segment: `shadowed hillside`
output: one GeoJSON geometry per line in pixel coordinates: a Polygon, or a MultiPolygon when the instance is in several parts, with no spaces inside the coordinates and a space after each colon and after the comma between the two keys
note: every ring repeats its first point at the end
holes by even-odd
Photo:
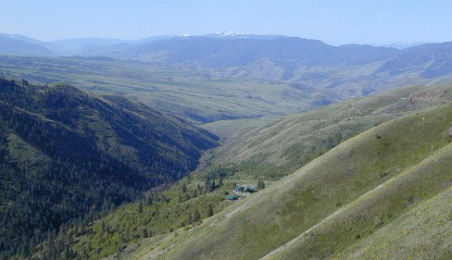
{"type": "Polygon", "coordinates": [[[92,215],[109,210],[122,203],[138,198],[142,192],[152,187],[170,183],[180,178],[196,167],[202,151],[216,146],[216,137],[185,122],[157,111],[139,103],[134,103],[118,96],[96,96],[67,85],[44,86],[30,85],[25,81],[19,84],[12,80],[0,79],[0,180],[0,235],[0,249],[3,258],[12,253],[26,254],[34,244],[45,236],[47,231],[57,231],[60,226],[83,216],[88,213],[92,215]]]}

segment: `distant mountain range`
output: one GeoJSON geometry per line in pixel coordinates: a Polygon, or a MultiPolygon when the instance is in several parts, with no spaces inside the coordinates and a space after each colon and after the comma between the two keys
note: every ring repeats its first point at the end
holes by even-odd
{"type": "MultiPolygon", "coordinates": [[[[300,82],[312,80],[317,77],[332,77],[324,75],[340,67],[341,73],[345,70],[359,68],[366,71],[365,75],[387,73],[394,75],[402,73],[420,73],[427,78],[443,76],[452,73],[452,66],[450,61],[452,56],[452,43],[442,43],[422,44],[407,48],[399,49],[400,45],[392,47],[376,47],[368,45],[351,44],[338,46],[331,46],[320,41],[277,35],[253,35],[233,33],[211,34],[197,36],[177,36],[173,35],[152,37],[139,40],[106,39],[96,38],[74,39],[43,42],[19,35],[0,34],[0,54],[7,55],[34,56],[102,56],[120,60],[147,62],[168,65],[186,65],[207,71],[221,71],[225,77],[248,77],[268,80],[300,82]]],[[[341,82],[335,82],[331,87],[341,82]]]]}
{"type": "MultiPolygon", "coordinates": [[[[427,42],[395,42],[397,43],[386,44],[388,45],[383,45],[383,47],[387,47],[391,48],[402,49],[413,47],[425,44],[427,44],[427,42]]],[[[371,44],[369,45],[374,45],[372,44],[371,44]]],[[[377,45],[376,45],[374,46],[379,46],[377,45]]]]}
{"type": "Polygon", "coordinates": [[[158,36],[150,37],[139,40],[128,40],[104,38],[82,38],[66,39],[50,41],[42,41],[18,34],[8,34],[0,33],[0,55],[38,56],[89,56],[95,49],[97,53],[101,50],[108,52],[108,50],[116,51],[121,50],[125,47],[129,47],[157,40],[166,39],[177,36],[158,36]]]}
{"type": "MultiPolygon", "coordinates": [[[[0,54],[5,55],[16,55],[45,56],[49,55],[68,56],[76,55],[83,56],[93,55],[96,51],[97,54],[110,55],[118,51],[127,50],[131,50],[142,47],[152,42],[167,40],[178,40],[209,39],[232,40],[242,39],[255,40],[269,40],[286,39],[290,38],[304,40],[303,38],[285,36],[283,35],[264,35],[248,34],[233,32],[226,32],[222,33],[214,33],[202,35],[165,35],[153,36],[137,40],[127,40],[115,38],[77,38],[48,41],[42,41],[18,34],[10,34],[0,33],[0,54]],[[30,50],[22,46],[25,42],[29,44],[38,45],[41,51],[32,50],[38,46],[27,45],[30,50]],[[7,44],[13,41],[19,45],[11,45],[6,49],[7,44]]],[[[404,49],[421,45],[428,44],[424,42],[408,43],[410,42],[399,42],[380,46],[386,48],[404,49]]],[[[378,44],[366,44],[363,46],[379,46],[378,44]]]]}

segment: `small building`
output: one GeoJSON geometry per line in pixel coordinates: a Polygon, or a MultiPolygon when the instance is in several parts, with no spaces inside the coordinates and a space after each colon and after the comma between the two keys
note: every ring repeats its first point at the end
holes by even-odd
{"type": "Polygon", "coordinates": [[[256,189],[248,185],[239,185],[234,188],[235,192],[239,193],[248,192],[246,193],[251,193],[256,191],[256,189]]]}

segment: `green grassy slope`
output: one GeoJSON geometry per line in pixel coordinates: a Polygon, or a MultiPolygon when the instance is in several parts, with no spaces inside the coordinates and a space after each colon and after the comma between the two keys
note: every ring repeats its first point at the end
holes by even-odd
{"type": "Polygon", "coordinates": [[[404,88],[375,96],[357,99],[327,106],[305,113],[288,116],[272,122],[268,119],[259,119],[219,121],[203,125],[204,128],[224,138],[224,144],[215,151],[213,155],[212,164],[221,165],[234,165],[241,170],[240,176],[247,175],[251,178],[264,177],[271,179],[278,179],[293,172],[314,158],[324,153],[341,142],[381,123],[410,113],[452,101],[452,85],[440,87],[429,87],[421,86],[404,88]]]}
{"type": "Polygon", "coordinates": [[[58,230],[62,225],[83,217],[88,213],[93,214],[112,209],[124,202],[138,198],[142,192],[158,185],[174,182],[196,167],[203,150],[216,146],[216,137],[179,119],[162,113],[139,103],[133,103],[124,98],[115,96],[97,96],[67,85],[44,86],[30,85],[26,82],[17,83],[12,80],[0,79],[0,252],[0,258],[13,254],[27,255],[34,244],[47,237],[46,232],[58,230]]]}
{"type": "MultiPolygon", "coordinates": [[[[398,176],[391,179],[360,197],[342,208],[302,234],[272,254],[267,255],[267,259],[293,259],[308,258],[312,256],[321,257],[330,257],[331,253],[346,247],[376,231],[387,222],[392,224],[393,218],[406,211],[450,185],[452,178],[452,173],[450,169],[452,165],[452,145],[447,146],[435,152],[419,163],[408,169],[398,176]]],[[[438,233],[436,236],[439,241],[449,238],[447,234],[438,233]]],[[[439,247],[430,250],[437,250],[441,254],[451,253],[439,247]]],[[[386,248],[380,247],[380,253],[374,252],[373,257],[379,257],[386,248]]],[[[449,200],[442,200],[443,207],[447,207],[449,200]]]]}
{"type": "Polygon", "coordinates": [[[451,180],[450,165],[451,150],[449,129],[452,125],[452,105],[445,105],[438,109],[411,115],[385,123],[347,141],[309,163],[293,174],[272,185],[263,191],[234,205],[204,222],[201,226],[183,234],[154,250],[162,252],[161,259],[253,259],[262,257],[276,249],[283,247],[271,257],[316,258],[329,258],[388,224],[421,202],[441,192],[451,180]]]}
{"type": "Polygon", "coordinates": [[[342,252],[336,255],[333,259],[412,259],[416,258],[429,259],[449,259],[452,255],[452,211],[450,206],[452,203],[452,186],[444,191],[410,210],[379,230],[354,244],[342,252]]]}

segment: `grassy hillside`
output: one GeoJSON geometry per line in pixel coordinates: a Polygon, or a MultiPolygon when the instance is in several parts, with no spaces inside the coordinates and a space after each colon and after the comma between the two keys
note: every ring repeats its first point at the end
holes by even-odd
{"type": "Polygon", "coordinates": [[[412,258],[435,259],[449,259],[452,255],[452,212],[450,206],[452,202],[452,187],[449,186],[446,190],[420,204],[394,220],[394,221],[348,248],[334,257],[334,259],[369,259],[379,257],[389,259],[408,259],[412,258]]]}
{"type": "Polygon", "coordinates": [[[204,128],[224,138],[223,145],[214,151],[211,164],[240,169],[240,175],[250,178],[264,177],[268,179],[278,179],[293,172],[313,159],[329,150],[341,142],[381,123],[410,113],[452,101],[452,86],[448,85],[441,87],[427,87],[423,86],[409,87],[365,98],[356,99],[323,107],[310,112],[288,116],[275,120],[271,118],[219,121],[203,125],[204,128]]]}
{"type": "MultiPolygon", "coordinates": [[[[330,151],[309,163],[293,174],[270,186],[263,191],[231,206],[222,212],[207,220],[200,226],[184,233],[152,250],[163,259],[255,259],[260,257],[304,259],[313,258],[330,258],[389,224],[421,203],[445,190],[450,184],[452,177],[450,172],[452,151],[450,131],[452,124],[452,105],[449,104],[427,112],[417,113],[384,123],[344,142],[330,151]]],[[[447,200],[443,200],[442,205],[447,205],[447,200]]]]}
{"type": "Polygon", "coordinates": [[[83,217],[88,213],[92,215],[110,210],[124,202],[138,198],[142,192],[156,186],[170,183],[182,177],[195,168],[203,150],[216,146],[216,137],[179,119],[162,113],[139,103],[133,103],[124,98],[116,96],[97,96],[67,85],[42,86],[29,84],[25,81],[18,83],[12,80],[0,79],[0,177],[0,245],[1,257],[17,254],[24,256],[30,253],[34,244],[48,237],[48,231],[54,232],[72,225],[74,221],[83,217]]]}

